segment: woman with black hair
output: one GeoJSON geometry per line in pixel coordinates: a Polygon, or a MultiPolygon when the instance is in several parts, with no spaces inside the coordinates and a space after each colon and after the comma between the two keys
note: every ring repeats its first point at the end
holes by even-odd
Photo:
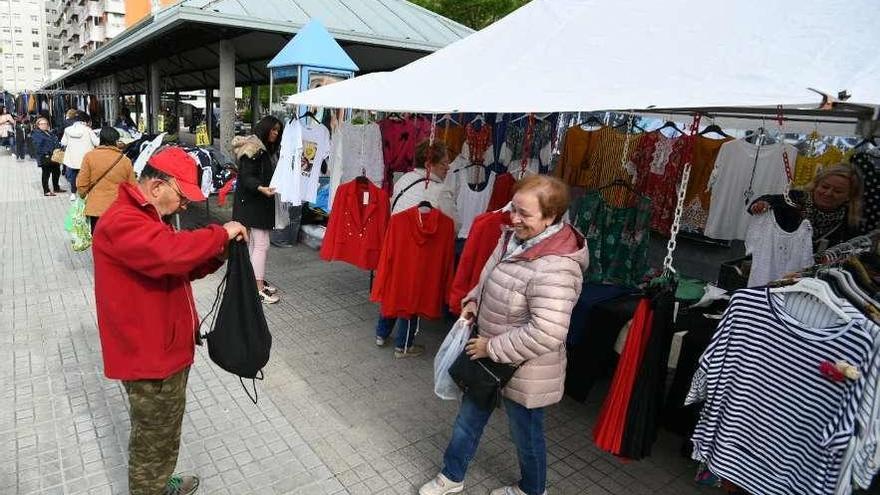
{"type": "Polygon", "coordinates": [[[270,241],[269,236],[275,224],[275,189],[269,186],[277,161],[283,126],[280,120],[272,116],[266,116],[255,125],[253,135],[245,137],[235,137],[232,142],[232,147],[238,161],[239,171],[233,208],[233,219],[247,227],[249,232],[249,250],[261,301],[266,304],[275,304],[281,299],[276,295],[277,289],[265,282],[265,266],[270,241]]]}

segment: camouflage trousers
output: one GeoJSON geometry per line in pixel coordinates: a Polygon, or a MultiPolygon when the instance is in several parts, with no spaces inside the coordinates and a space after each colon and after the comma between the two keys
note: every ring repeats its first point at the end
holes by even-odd
{"type": "Polygon", "coordinates": [[[131,430],[129,441],[129,490],[132,495],[161,495],[177,463],[180,442],[182,421],[186,402],[186,389],[189,367],[163,380],[150,380],[122,381],[129,398],[131,430]]]}

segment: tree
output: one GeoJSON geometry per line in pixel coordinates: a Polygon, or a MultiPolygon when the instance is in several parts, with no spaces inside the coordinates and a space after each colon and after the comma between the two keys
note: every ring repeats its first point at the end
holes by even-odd
{"type": "Polygon", "coordinates": [[[470,0],[466,1],[458,0],[411,0],[416,4],[477,30],[481,29],[500,19],[528,2],[530,0],[470,0]]]}

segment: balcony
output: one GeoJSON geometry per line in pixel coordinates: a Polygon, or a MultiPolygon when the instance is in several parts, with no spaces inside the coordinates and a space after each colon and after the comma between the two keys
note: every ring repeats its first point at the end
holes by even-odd
{"type": "Polygon", "coordinates": [[[102,17],[104,14],[104,8],[101,2],[96,0],[89,0],[86,7],[84,17],[102,17]]]}
{"type": "Polygon", "coordinates": [[[125,2],[122,0],[103,0],[102,3],[104,12],[109,13],[124,14],[126,13],[125,2]]]}
{"type": "Polygon", "coordinates": [[[111,39],[117,36],[122,33],[125,29],[125,25],[116,25],[110,24],[105,26],[105,39],[111,39]]]}

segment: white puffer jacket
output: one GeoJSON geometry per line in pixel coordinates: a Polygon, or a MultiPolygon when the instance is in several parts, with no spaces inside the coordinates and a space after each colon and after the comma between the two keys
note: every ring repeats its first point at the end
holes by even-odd
{"type": "Polygon", "coordinates": [[[76,169],[81,169],[83,159],[86,153],[98,146],[99,140],[95,132],[83,122],[75,122],[65,130],[61,142],[62,146],[66,146],[63,163],[69,168],[76,169]]]}
{"type": "Polygon", "coordinates": [[[588,265],[587,246],[584,237],[567,223],[561,230],[520,254],[501,260],[510,234],[502,235],[499,244],[482,272],[480,282],[465,298],[463,303],[477,300],[479,309],[478,322],[480,335],[489,339],[488,348],[489,357],[497,362],[521,365],[503,391],[504,396],[530,409],[547,406],[560,401],[563,395],[566,365],[566,351],[565,344],[572,310],[582,290],[583,273],[588,265]]]}

